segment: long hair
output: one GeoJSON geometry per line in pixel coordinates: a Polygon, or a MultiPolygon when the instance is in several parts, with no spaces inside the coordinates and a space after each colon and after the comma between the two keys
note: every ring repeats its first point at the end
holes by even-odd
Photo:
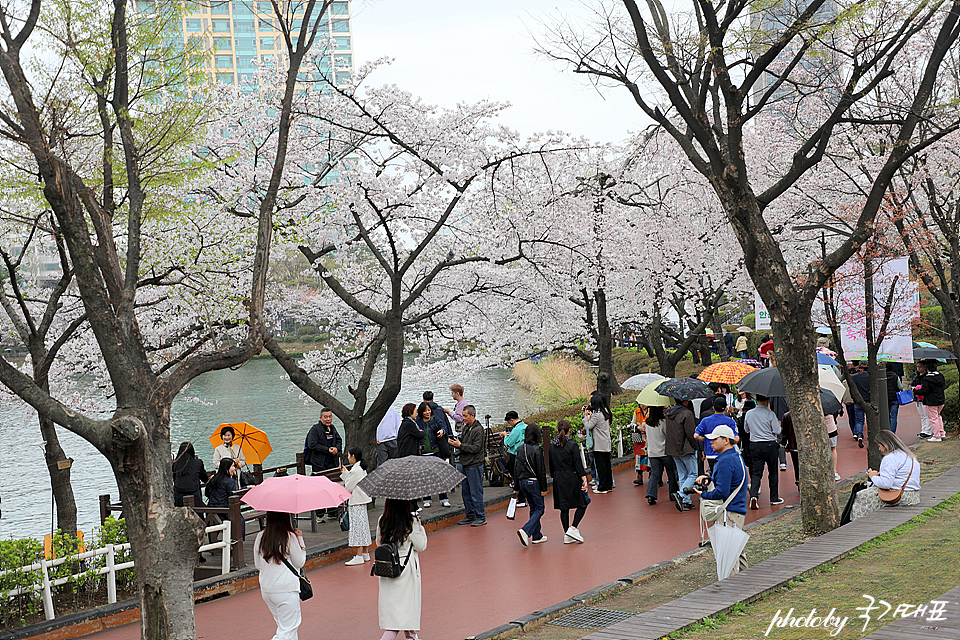
{"type": "Polygon", "coordinates": [[[222,458],[220,461],[219,467],[216,473],[207,483],[205,492],[207,497],[209,498],[213,490],[221,483],[225,476],[229,476],[229,470],[235,463],[234,459],[230,458],[222,458]]]}
{"type": "Polygon", "coordinates": [[[176,457],[172,465],[174,477],[181,477],[186,475],[189,467],[189,463],[195,456],[195,450],[191,442],[183,442],[180,446],[176,457]]]}
{"type": "Polygon", "coordinates": [[[590,404],[590,410],[595,413],[600,412],[607,421],[608,423],[612,424],[613,418],[609,405],[609,401],[603,392],[595,392],[591,395],[590,404]]]}
{"type": "Polygon", "coordinates": [[[647,425],[654,426],[664,419],[664,408],[661,406],[650,406],[647,417],[645,421],[647,425]]]}
{"type": "Polygon", "coordinates": [[[558,438],[558,443],[560,448],[564,448],[569,437],[571,426],[570,422],[565,419],[560,419],[557,424],[558,438]]]}
{"type": "Polygon", "coordinates": [[[537,445],[541,444],[542,440],[541,427],[537,424],[529,424],[525,430],[524,439],[524,443],[528,445],[537,445]]]}
{"type": "Polygon", "coordinates": [[[347,451],[348,455],[352,455],[363,470],[367,470],[367,464],[363,460],[363,450],[359,447],[352,447],[347,451]]]}
{"type": "Polygon", "coordinates": [[[260,552],[265,561],[281,564],[282,560],[287,554],[290,533],[295,533],[291,520],[291,515],[287,513],[268,511],[266,515],[266,524],[260,542],[260,552]]]}
{"type": "Polygon", "coordinates": [[[902,451],[911,457],[915,458],[915,456],[899,438],[894,432],[883,430],[876,435],[876,441],[878,445],[882,444],[888,453],[898,450],[902,451]]]}
{"type": "Polygon", "coordinates": [[[380,535],[379,543],[393,542],[399,547],[405,541],[412,531],[414,517],[412,513],[411,502],[407,500],[388,499],[384,500],[384,510],[379,523],[380,535]]]}

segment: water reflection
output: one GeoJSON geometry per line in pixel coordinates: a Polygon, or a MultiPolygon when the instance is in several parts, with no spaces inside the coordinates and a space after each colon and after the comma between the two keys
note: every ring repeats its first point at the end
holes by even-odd
{"type": "MultiPolygon", "coordinates": [[[[175,401],[171,416],[171,440],[175,450],[180,441],[191,441],[208,469],[212,464],[213,449],[208,438],[220,423],[246,421],[268,432],[274,452],[264,461],[267,467],[294,461],[297,452],[302,450],[307,430],[318,420],[320,408],[312,399],[302,398],[299,389],[293,389],[281,368],[271,359],[257,359],[238,369],[213,372],[201,376],[175,401]]],[[[0,539],[41,536],[51,530],[51,495],[35,413],[22,407],[0,406],[0,452],[8,463],[8,471],[0,476],[0,539]]],[[[536,402],[527,392],[511,381],[508,370],[485,370],[473,379],[455,380],[429,387],[407,380],[395,405],[398,409],[406,402],[419,402],[424,390],[431,389],[442,406],[453,406],[447,387],[455,381],[466,386],[465,398],[476,406],[478,415],[491,414],[498,424],[507,410],[516,409],[522,414],[536,410],[536,402]]],[[[88,534],[99,521],[97,495],[108,493],[115,497],[119,494],[109,464],[94,448],[81,438],[58,427],[64,450],[74,461],[72,476],[77,502],[80,528],[88,534]]],[[[372,389],[378,389],[382,379],[375,377],[372,389]]],[[[349,394],[344,390],[337,397],[347,401],[349,394]]]]}

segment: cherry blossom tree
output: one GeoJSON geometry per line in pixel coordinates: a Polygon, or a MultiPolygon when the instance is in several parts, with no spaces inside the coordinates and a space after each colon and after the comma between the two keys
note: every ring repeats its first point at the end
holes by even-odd
{"type": "MultiPolygon", "coordinates": [[[[511,278],[498,276],[495,268],[516,261],[517,234],[501,221],[501,213],[512,205],[500,195],[524,179],[526,164],[562,145],[563,136],[550,134],[526,141],[493,120],[506,105],[487,101],[446,110],[427,104],[396,87],[366,87],[366,81],[382,60],[358,71],[352,84],[344,87],[319,66],[308,71],[315,84],[298,115],[329,131],[332,138],[348,141],[353,154],[335,177],[315,182],[305,198],[315,206],[289,209],[290,224],[278,240],[278,247],[297,246],[322,285],[293,306],[301,317],[325,317],[335,329],[329,341],[297,361],[265,330],[265,346],[304,394],[331,410],[343,423],[347,443],[363,448],[369,459],[374,459],[376,427],[399,393],[405,355],[416,345],[423,361],[475,350],[464,342],[461,327],[482,325],[484,312],[474,304],[480,294],[509,296],[511,278]],[[379,389],[372,389],[373,374],[379,368],[385,378],[379,389]],[[340,401],[335,392],[345,384],[351,399],[340,401]]],[[[289,297],[274,301],[278,311],[289,303],[289,297]]]]}
{"type": "Polygon", "coordinates": [[[717,3],[693,0],[690,14],[668,14],[657,0],[648,0],[643,10],[634,0],[623,0],[621,9],[608,5],[599,10],[599,20],[585,29],[563,22],[554,29],[546,52],[602,85],[625,87],[643,113],[675,138],[693,167],[709,181],[743,250],[746,268],[771,315],[777,357],[800,442],[801,460],[801,507],[806,531],[828,531],[838,524],[838,502],[817,388],[813,327],[810,320],[812,304],[829,277],[872,235],[875,218],[889,184],[906,160],[957,127],[955,111],[931,103],[930,99],[940,66],[957,41],[960,6],[942,1],[876,5],[815,0],[795,8],[787,2],[761,6],[742,0],[717,3]],[[818,166],[835,137],[864,135],[874,130],[890,131],[890,140],[864,200],[853,233],[822,259],[801,270],[792,269],[778,241],[774,204],[818,166]],[[775,142],[788,161],[758,172],[771,148],[748,148],[744,132],[778,118],[790,134],[775,142]],[[919,81],[902,102],[881,105],[872,100],[878,87],[896,82],[896,70],[908,60],[916,65],[919,81]],[[933,123],[931,129],[918,130],[920,121],[933,123]]]}
{"type": "Polygon", "coordinates": [[[158,4],[156,14],[129,16],[126,2],[54,4],[35,0],[25,4],[0,6],[0,71],[10,95],[0,112],[0,133],[28,159],[17,169],[40,180],[44,203],[62,240],[62,271],[71,274],[92,340],[69,340],[59,352],[87,365],[110,400],[105,412],[86,411],[57,396],[5,359],[0,359],[0,381],[43,417],[85,438],[108,459],[117,479],[136,566],[143,638],[195,638],[191,578],[204,525],[192,511],[174,507],[170,475],[170,409],[174,398],[201,373],[241,364],[260,351],[267,275],[279,191],[287,168],[286,155],[299,67],[316,39],[317,27],[330,2],[304,1],[304,18],[296,31],[278,2],[271,3],[284,28],[286,52],[283,80],[268,97],[275,105],[277,126],[264,134],[272,141],[270,155],[262,157],[266,179],[253,215],[247,217],[191,195],[212,181],[206,170],[227,156],[203,144],[211,105],[203,102],[195,50],[169,44],[162,25],[179,20],[179,5],[158,4]],[[51,73],[27,74],[27,50],[44,45],[43,33],[65,33],[51,73]]]}

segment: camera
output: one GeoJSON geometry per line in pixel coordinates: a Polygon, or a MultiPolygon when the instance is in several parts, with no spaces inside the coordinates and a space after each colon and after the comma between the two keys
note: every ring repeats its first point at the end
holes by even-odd
{"type": "Polygon", "coordinates": [[[705,479],[697,482],[696,481],[692,487],[684,487],[681,491],[685,494],[694,494],[696,489],[702,492],[707,491],[709,487],[709,479],[705,479]]]}

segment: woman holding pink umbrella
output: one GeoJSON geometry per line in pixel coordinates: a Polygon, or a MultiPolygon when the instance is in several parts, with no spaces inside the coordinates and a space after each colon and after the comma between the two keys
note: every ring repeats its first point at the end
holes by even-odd
{"type": "Polygon", "coordinates": [[[277,631],[272,640],[298,640],[298,626],[301,622],[300,599],[300,582],[297,573],[305,564],[306,556],[305,546],[301,531],[293,527],[290,514],[272,511],[266,513],[266,526],[258,535],[254,544],[254,563],[259,572],[259,581],[261,594],[277,625],[277,631]]]}

